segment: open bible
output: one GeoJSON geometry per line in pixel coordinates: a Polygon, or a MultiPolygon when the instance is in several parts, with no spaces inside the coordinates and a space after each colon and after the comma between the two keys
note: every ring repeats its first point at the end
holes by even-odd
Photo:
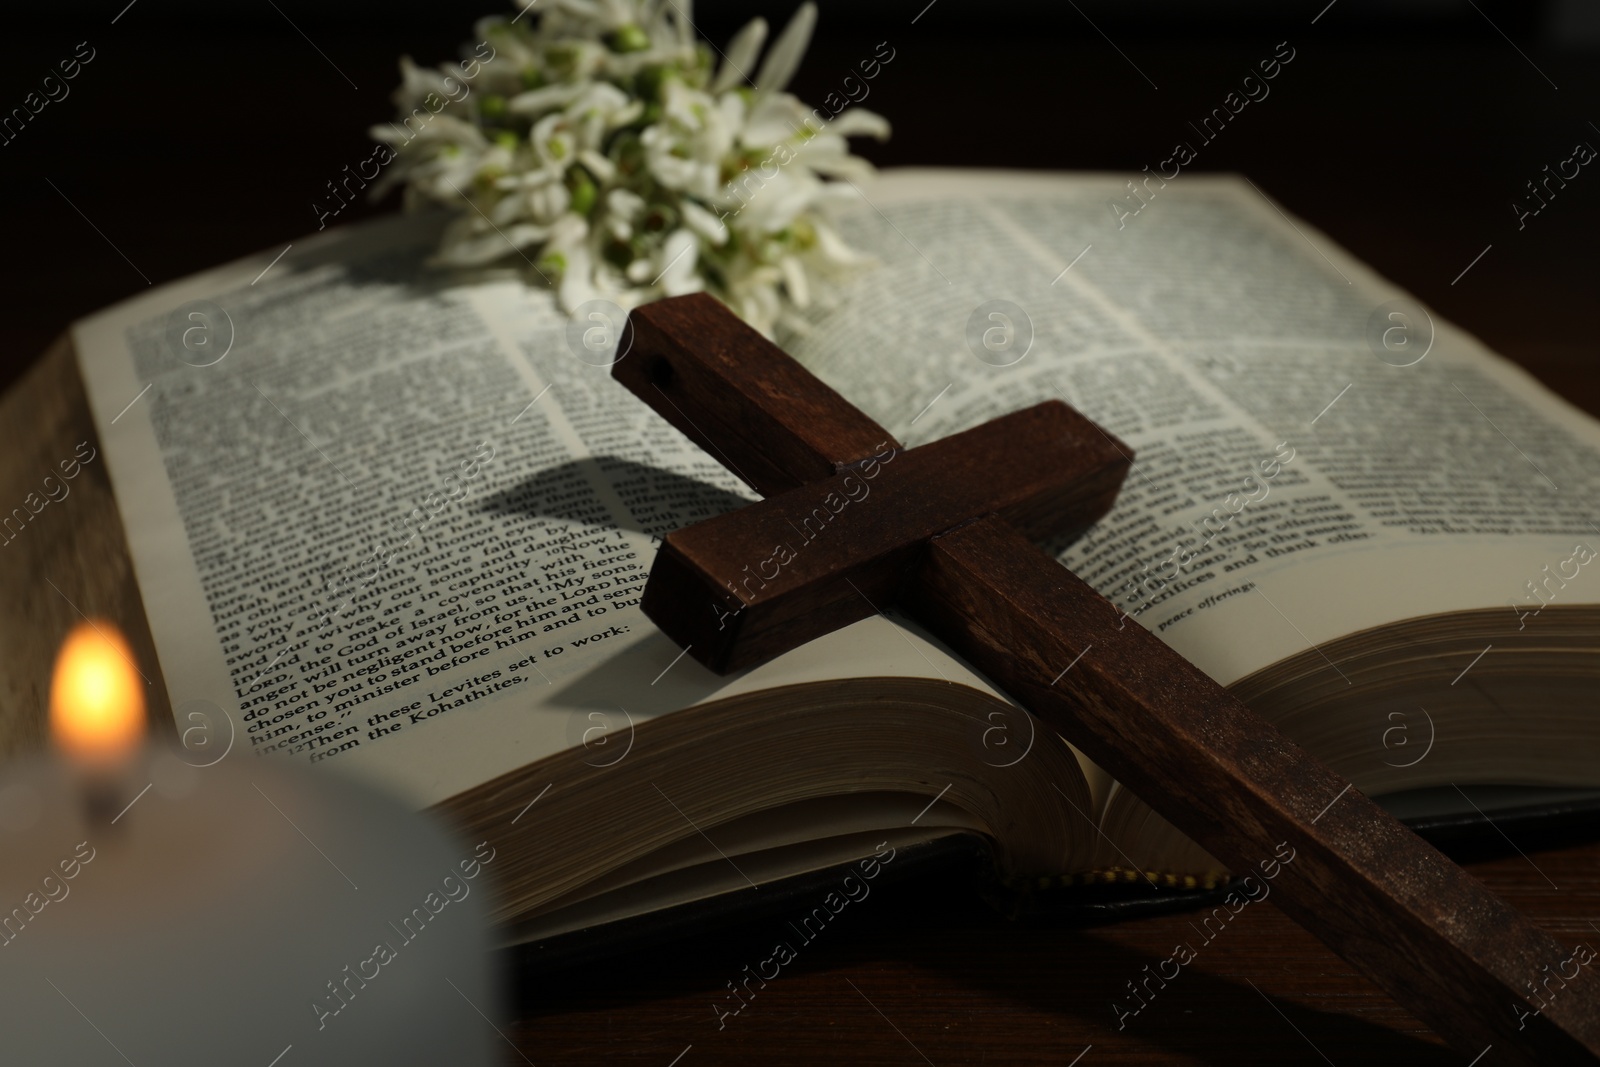
{"type": "MultiPolygon", "coordinates": [[[[503,880],[496,913],[508,941],[541,941],[851,866],[863,877],[941,840],[979,841],[1002,883],[1212,885],[1226,873],[1204,852],[908,622],[883,613],[736,676],[713,676],[653,628],[636,606],[661,536],[754,497],[730,474],[623,390],[552,296],[509,271],[465,277],[426,268],[441,220],[424,217],[339,230],[153,291],[77,324],[72,337],[176,725],[221,714],[237,758],[297,759],[377,780],[495,843],[503,880]]],[[[904,170],[883,175],[841,223],[879,264],[818,292],[777,341],[910,445],[1049,398],[1063,398],[1137,450],[1133,468],[1110,516],[1058,553],[1107,597],[1361,788],[1422,821],[1591,802],[1600,781],[1600,602],[1591,504],[1600,485],[1600,426],[1417,304],[1239,179],[1187,175],[1156,188],[1117,177],[904,170]]],[[[850,537],[844,505],[795,538],[850,537]]]]}

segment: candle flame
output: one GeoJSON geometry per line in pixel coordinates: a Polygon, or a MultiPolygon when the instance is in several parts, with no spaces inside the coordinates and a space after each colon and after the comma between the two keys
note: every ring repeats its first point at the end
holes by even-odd
{"type": "Polygon", "coordinates": [[[52,684],[50,716],[53,740],[73,758],[83,764],[103,766],[117,763],[140,743],[145,727],[145,705],[139,676],[130,647],[112,623],[102,621],[81,623],[69,633],[57,657],[52,684]]]}

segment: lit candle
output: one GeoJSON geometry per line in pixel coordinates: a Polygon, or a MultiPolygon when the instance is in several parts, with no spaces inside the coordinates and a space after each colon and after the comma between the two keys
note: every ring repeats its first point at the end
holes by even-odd
{"type": "Polygon", "coordinates": [[[105,769],[121,765],[143,739],[145,730],[145,705],[131,651],[119,633],[108,624],[84,623],[70,633],[59,654],[52,681],[50,713],[51,732],[58,746],[82,766],[105,769]]]}
{"type": "Polygon", "coordinates": [[[188,761],[163,745],[146,745],[143,681],[128,647],[110,624],[101,621],[76,628],[62,648],[52,685],[50,719],[58,754],[16,762],[0,772],[0,1047],[5,1063],[214,1064],[488,1063],[497,1037],[487,1020],[495,1014],[484,904],[495,864],[492,847],[458,843],[440,826],[371,791],[330,774],[307,775],[273,761],[242,757],[188,761]]]}

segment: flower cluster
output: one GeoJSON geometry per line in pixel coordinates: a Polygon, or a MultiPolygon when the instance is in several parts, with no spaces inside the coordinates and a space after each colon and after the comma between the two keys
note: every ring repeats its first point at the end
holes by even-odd
{"type": "Polygon", "coordinates": [[[404,182],[408,210],[439,203],[457,209],[436,257],[440,264],[466,267],[520,257],[557,291],[566,310],[601,297],[627,308],[660,297],[707,289],[768,334],[811,301],[812,278],[833,276],[862,261],[825,219],[828,202],[859,198],[854,182],[873,173],[870,164],[849,152],[845,137],[860,134],[887,137],[888,122],[863,108],[849,108],[825,120],[786,91],[817,21],[813,4],[802,4],[751,77],[768,29],[759,17],[736,34],[717,64],[711,47],[695,38],[687,0],[535,0],[512,17],[483,18],[475,27],[481,41],[467,63],[425,70],[402,58],[402,83],[393,96],[402,116],[430,116],[415,135],[392,124],[374,127],[371,136],[392,146],[396,158],[375,193],[404,182]]]}

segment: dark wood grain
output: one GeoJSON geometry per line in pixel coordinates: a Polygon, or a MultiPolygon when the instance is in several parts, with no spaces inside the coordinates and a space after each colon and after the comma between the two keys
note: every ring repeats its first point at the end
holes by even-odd
{"type": "MultiPolygon", "coordinates": [[[[1091,423],[1060,401],[1049,401],[907,452],[890,445],[864,463],[734,512],[669,534],[654,564],[642,608],[653,617],[668,613],[675,619],[674,637],[704,664],[723,672],[759,662],[875,612],[874,603],[889,603],[929,538],[950,527],[952,517],[996,513],[1039,535],[1080,532],[1107,512],[1128,469],[1131,450],[1096,432],[1091,423]]],[[[724,447],[742,457],[737,443],[724,447]]]]}
{"type": "Polygon", "coordinates": [[[1008,692],[1239,874],[1257,879],[1251,893],[1281,894],[1281,907],[1468,1055],[1495,1045],[1498,1063],[1589,1063],[1600,1046],[1600,977],[1582,960],[1565,964],[1576,972],[1539,1016],[1526,993],[1573,955],[1429,845],[1140,626],[1126,621],[1108,600],[993,516],[934,538],[901,603],[1008,692]],[[1517,1004],[1527,1004],[1527,1019],[1515,1015],[1517,1004]]]}
{"type": "Polygon", "coordinates": [[[697,444],[721,458],[730,469],[755,490],[767,496],[818,480],[898,444],[891,435],[796,363],[769,358],[782,351],[736,316],[714,314],[719,305],[710,295],[698,293],[636,309],[627,319],[632,333],[624,333],[612,374],[697,444]],[[751,436],[750,412],[765,411],[761,432],[751,436]]]}
{"type": "MultiPolygon", "coordinates": [[[[746,641],[722,613],[712,667],[759,660],[816,635],[817,627],[850,620],[849,593],[865,602],[856,617],[883,606],[860,587],[896,596],[904,608],[1240,875],[1270,876],[1289,913],[1468,1056],[1496,1048],[1497,1062],[1532,1064],[1600,1061],[1600,977],[1570,953],[1218,685],[1034,545],[1002,515],[974,513],[985,472],[1003,472],[1014,459],[997,444],[1010,436],[1000,430],[989,448],[975,429],[953,438],[949,496],[939,490],[930,445],[914,451],[930,459],[887,484],[905,492],[888,506],[852,512],[849,536],[809,541],[781,579],[780,611],[746,641]],[[1558,968],[1566,994],[1541,1007],[1528,992],[1558,968]],[[927,530],[926,550],[917,553],[914,537],[927,530]]],[[[811,508],[828,478],[695,526],[683,538],[704,551],[659,555],[641,606],[669,636],[690,649],[707,635],[712,597],[753,610],[748,560],[811,508]]],[[[715,393],[719,379],[784,381],[783,395],[805,395],[816,426],[842,426],[851,434],[834,468],[851,463],[861,416],[844,400],[798,382],[805,370],[771,344],[720,348],[712,358],[694,356],[696,337],[729,338],[732,312],[702,297],[661,301],[651,328],[677,338],[666,378],[685,366],[697,388],[676,398],[634,387],[655,409],[703,426],[696,399],[715,393]]],[[[729,434],[704,438],[731,468],[754,456],[783,462],[760,445],[763,427],[789,415],[756,388],[741,386],[708,403],[729,434]]],[[[1050,426],[1046,435],[1075,435],[1083,448],[1100,454],[1116,443],[1082,417],[1050,426]]],[[[813,435],[791,478],[826,466],[827,440],[813,435]]]]}
{"type": "MultiPolygon", "coordinates": [[[[771,953],[774,941],[791,936],[782,920],[731,927],[682,942],[571,971],[519,990],[508,1035],[533,1063],[666,1066],[688,1049],[676,1066],[758,1064],[781,1067],[860,1063],[888,1067],[1152,1067],[1335,1065],[1342,1067],[1463,1067],[1470,1062],[1280,910],[1276,895],[1245,909],[1209,942],[1196,931],[1203,914],[1178,914],[1086,929],[1045,918],[1008,920],[992,912],[962,882],[930,881],[888,888],[845,912],[739,1014],[720,1029],[712,1007],[730,996],[725,984],[771,953]],[[1127,987],[1186,942],[1198,955],[1135,1016],[1120,1021],[1111,1004],[1129,1002],[1127,987]]],[[[1597,941],[1589,920],[1600,919],[1600,844],[1539,851],[1520,838],[1532,861],[1507,847],[1505,857],[1471,864],[1472,874],[1565,944],[1597,941]]],[[[508,1049],[503,1064],[527,1067],[521,1055],[508,1049]]],[[[1495,1063],[1493,1050],[1476,1067],[1495,1063]]]]}

